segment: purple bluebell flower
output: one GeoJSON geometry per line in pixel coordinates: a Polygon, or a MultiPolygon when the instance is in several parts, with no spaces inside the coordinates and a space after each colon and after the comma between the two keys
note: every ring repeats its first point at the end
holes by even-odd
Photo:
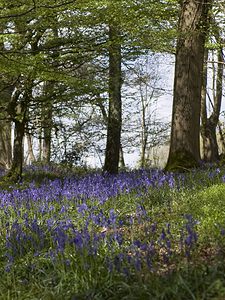
{"type": "Polygon", "coordinates": [[[82,214],[84,214],[85,211],[88,210],[88,207],[86,203],[83,203],[77,207],[77,211],[82,214]]]}

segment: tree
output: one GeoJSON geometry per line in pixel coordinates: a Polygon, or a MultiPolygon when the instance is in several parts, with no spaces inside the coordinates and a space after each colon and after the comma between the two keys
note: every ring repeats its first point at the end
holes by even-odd
{"type": "Polygon", "coordinates": [[[212,1],[207,0],[191,1],[182,1],[181,11],[179,19],[178,30],[178,36],[176,50],[175,72],[174,83],[173,108],[172,117],[171,140],[169,155],[166,167],[166,170],[183,170],[189,168],[198,166],[200,161],[200,143],[199,141],[200,121],[201,92],[203,77],[204,48],[207,34],[208,16],[212,1]]]}
{"type": "Polygon", "coordinates": [[[110,43],[109,50],[109,106],[107,130],[107,139],[105,159],[104,171],[111,173],[118,173],[119,161],[119,157],[121,141],[122,112],[121,105],[121,87],[122,83],[121,60],[121,55],[120,34],[118,30],[118,26],[115,24],[110,24],[109,29],[109,39],[110,43]]]}
{"type": "Polygon", "coordinates": [[[11,126],[10,122],[6,123],[1,121],[0,124],[0,151],[1,155],[0,160],[0,168],[7,169],[9,169],[11,165],[12,158],[11,139],[11,126]]]}
{"type": "Polygon", "coordinates": [[[217,162],[219,159],[219,153],[217,139],[217,134],[216,130],[218,125],[222,99],[222,91],[223,69],[223,51],[221,47],[217,51],[217,63],[213,62],[213,79],[212,77],[213,85],[213,90],[212,97],[208,94],[206,89],[207,87],[207,69],[204,73],[205,80],[203,84],[202,98],[201,113],[201,119],[202,123],[201,130],[201,134],[203,142],[203,160],[206,162],[217,162]],[[207,102],[207,98],[210,98],[210,104],[212,107],[212,113],[208,118],[207,114],[207,108],[206,104],[207,102]],[[215,63],[217,67],[215,71],[215,63]]]}
{"type": "Polygon", "coordinates": [[[0,105],[1,109],[0,118],[0,168],[7,170],[11,167],[12,159],[12,144],[11,139],[12,127],[12,123],[8,117],[8,115],[4,110],[5,107],[10,100],[13,88],[10,84],[10,83],[7,79],[7,82],[4,82],[4,78],[1,78],[0,97],[0,105]]]}
{"type": "MultiPolygon", "coordinates": [[[[121,143],[122,113],[121,91],[122,79],[122,60],[131,59],[138,55],[139,55],[149,48],[157,49],[157,48],[162,50],[166,39],[163,34],[171,26],[165,26],[166,30],[164,31],[162,24],[167,12],[162,13],[166,5],[165,1],[160,1],[156,6],[155,3],[138,2],[138,6],[135,1],[122,1],[119,5],[116,1],[112,4],[110,0],[108,8],[110,13],[109,18],[109,109],[108,118],[107,139],[105,161],[104,170],[110,173],[118,173],[119,155],[121,143]],[[154,16],[149,21],[146,17],[150,10],[154,16]],[[146,36],[146,30],[151,36],[152,40],[143,38],[143,36],[146,36]],[[133,23],[138,14],[139,21],[138,25],[133,23]],[[159,43],[159,38],[162,38],[162,43],[159,43]],[[158,33],[157,44],[156,42],[157,31],[158,33]],[[129,54],[125,54],[128,49],[129,54]],[[163,33],[159,33],[160,29],[163,33]]],[[[142,142],[143,148],[143,156],[145,154],[147,139],[146,123],[144,125],[142,142]]],[[[173,15],[174,7],[172,6],[170,13],[173,15]]],[[[167,19],[171,20],[171,16],[167,19]]]]}
{"type": "MultiPolygon", "coordinates": [[[[12,84],[11,83],[11,79],[5,74],[0,74],[0,106],[1,110],[0,117],[0,168],[7,169],[11,168],[12,158],[12,147],[11,138],[12,126],[11,122],[8,118],[8,114],[4,111],[5,107],[10,100],[13,89],[14,89],[12,84]]],[[[0,41],[0,50],[3,54],[5,51],[5,46],[3,41],[0,41]]],[[[3,30],[5,26],[0,26],[1,30],[3,30]]]]}

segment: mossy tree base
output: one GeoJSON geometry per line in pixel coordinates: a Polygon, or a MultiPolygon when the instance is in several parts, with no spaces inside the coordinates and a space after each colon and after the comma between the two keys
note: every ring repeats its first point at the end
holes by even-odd
{"type": "Polygon", "coordinates": [[[165,171],[178,172],[184,172],[189,170],[200,166],[200,162],[195,159],[193,155],[189,152],[185,150],[183,151],[177,151],[169,155],[169,158],[167,164],[165,168],[165,171]]]}
{"type": "Polygon", "coordinates": [[[22,169],[19,167],[12,167],[4,177],[6,181],[7,180],[11,182],[16,183],[21,182],[22,178],[22,169]]]}

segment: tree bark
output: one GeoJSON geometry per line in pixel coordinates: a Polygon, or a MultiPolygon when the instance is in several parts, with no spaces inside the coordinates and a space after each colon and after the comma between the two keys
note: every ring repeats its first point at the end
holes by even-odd
{"type": "MultiPolygon", "coordinates": [[[[207,69],[206,69],[204,77],[205,78],[202,89],[203,91],[202,96],[201,117],[202,123],[201,134],[203,141],[203,161],[212,163],[214,162],[218,162],[219,158],[219,152],[217,138],[217,134],[216,130],[218,125],[222,99],[223,85],[222,86],[223,76],[223,68],[224,70],[223,61],[224,63],[223,54],[223,48],[221,45],[221,48],[217,50],[217,66],[212,65],[215,70],[213,73],[213,101],[211,101],[212,108],[212,112],[209,118],[207,116],[206,104],[206,100],[207,92],[206,94],[207,78],[207,69]]],[[[222,45],[223,43],[221,36],[218,25],[214,24],[216,29],[215,32],[215,36],[218,43],[222,45]]],[[[205,60],[207,61],[208,54],[205,60]]]]}
{"type": "Polygon", "coordinates": [[[36,160],[33,150],[32,137],[30,133],[28,133],[26,134],[28,149],[28,160],[31,164],[35,162],[36,160]]]}
{"type": "Polygon", "coordinates": [[[126,167],[124,156],[124,153],[122,144],[120,144],[119,160],[119,168],[123,169],[127,168],[126,167]]]}
{"type": "MultiPolygon", "coordinates": [[[[5,109],[11,98],[14,89],[11,76],[9,78],[1,74],[0,79],[0,106],[1,104],[0,115],[1,120],[0,123],[0,167],[4,169],[8,169],[11,167],[12,159],[12,148],[11,135],[12,125],[10,121],[7,121],[8,117],[9,117],[7,112],[5,109]]],[[[4,53],[5,49],[6,51],[5,46],[3,40],[1,40],[0,43],[0,52],[4,53]]],[[[2,32],[4,31],[4,27],[2,24],[0,27],[0,31],[2,32]]]]}
{"type": "Polygon", "coordinates": [[[121,136],[122,112],[121,103],[121,85],[122,81],[121,66],[121,54],[120,35],[116,26],[110,24],[109,31],[109,39],[110,43],[109,50],[109,108],[107,124],[107,138],[105,158],[104,171],[114,174],[118,173],[119,161],[120,146],[121,136]]]}
{"type": "Polygon", "coordinates": [[[0,121],[0,168],[6,169],[6,170],[10,168],[11,167],[12,159],[12,153],[11,134],[12,127],[11,126],[11,122],[0,121]]]}
{"type": "Polygon", "coordinates": [[[43,153],[42,158],[43,162],[47,163],[48,164],[50,163],[51,153],[51,148],[52,130],[52,103],[46,103],[47,106],[43,108],[43,113],[44,121],[42,122],[43,130],[43,144],[42,149],[43,153]]]}
{"type": "Polygon", "coordinates": [[[200,143],[199,139],[200,131],[200,115],[201,93],[203,74],[204,50],[205,41],[207,29],[207,19],[211,1],[207,0],[190,0],[182,2],[181,12],[179,20],[179,32],[180,36],[178,38],[176,52],[174,87],[173,109],[172,118],[171,141],[169,155],[166,167],[166,170],[183,170],[198,166],[200,161],[200,143]]]}
{"type": "Polygon", "coordinates": [[[13,154],[12,165],[7,175],[10,180],[17,182],[21,180],[22,176],[22,172],[24,157],[24,153],[23,140],[24,140],[26,121],[27,123],[26,115],[29,101],[31,97],[32,89],[32,81],[28,81],[23,95],[19,88],[15,91],[8,106],[8,112],[14,123],[14,133],[13,154]]]}
{"type": "Polygon", "coordinates": [[[147,167],[146,166],[146,154],[148,138],[148,127],[146,123],[146,104],[144,98],[141,91],[141,103],[142,107],[141,116],[141,152],[141,163],[140,161],[141,168],[147,167]]]}
{"type": "Polygon", "coordinates": [[[8,176],[14,181],[20,181],[22,177],[22,171],[24,155],[23,148],[23,141],[25,129],[25,122],[23,121],[15,121],[14,134],[13,154],[13,157],[12,166],[9,172],[8,176]]]}

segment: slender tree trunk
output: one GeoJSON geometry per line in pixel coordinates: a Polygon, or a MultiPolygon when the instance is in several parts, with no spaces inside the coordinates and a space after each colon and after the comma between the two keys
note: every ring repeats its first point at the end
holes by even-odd
{"type": "MultiPolygon", "coordinates": [[[[2,108],[1,108],[0,134],[0,168],[2,168],[7,170],[11,167],[12,159],[12,147],[11,136],[12,124],[9,120],[8,122],[7,120],[9,116],[7,111],[6,110],[2,112],[2,108]]],[[[12,77],[6,78],[8,77],[2,74],[0,76],[0,106],[6,108],[8,104],[10,101],[12,93],[13,93],[14,87],[11,81],[12,81],[12,77]]],[[[0,53],[4,53],[5,50],[6,52],[5,45],[2,38],[0,44],[0,53]]],[[[4,33],[4,26],[0,24],[0,31],[4,33]]]]}
{"type": "Polygon", "coordinates": [[[142,132],[141,147],[141,162],[140,164],[142,168],[146,166],[146,157],[147,141],[147,136],[146,132],[142,132]]]}
{"type": "Polygon", "coordinates": [[[198,166],[200,161],[200,143],[199,139],[200,129],[200,116],[201,94],[203,75],[204,49],[207,28],[207,21],[208,11],[210,7],[211,0],[191,0],[187,1],[183,1],[179,21],[179,29],[180,35],[177,42],[175,70],[173,108],[172,118],[171,141],[168,162],[167,160],[166,170],[183,170],[198,166]]]}
{"type": "Polygon", "coordinates": [[[42,160],[42,147],[43,149],[42,144],[42,126],[40,123],[40,126],[38,136],[38,162],[41,162],[42,160]]]}
{"type": "Polygon", "coordinates": [[[141,99],[141,107],[142,105],[141,114],[141,130],[142,128],[141,135],[141,162],[140,164],[142,168],[146,166],[146,153],[148,137],[148,134],[146,120],[146,105],[145,101],[144,96],[142,93],[142,91],[140,87],[141,99]]]}
{"type": "MultiPolygon", "coordinates": [[[[206,100],[207,72],[205,75],[206,78],[203,86],[202,101],[201,117],[202,121],[202,128],[201,133],[203,141],[203,160],[207,162],[217,162],[219,159],[219,154],[217,138],[217,134],[216,130],[218,125],[222,99],[222,92],[223,70],[223,48],[217,50],[217,61],[218,61],[217,65],[216,72],[214,72],[213,85],[214,89],[213,90],[213,103],[211,103],[213,109],[211,114],[209,118],[207,118],[206,104],[206,100]]],[[[217,37],[218,43],[220,38],[220,37],[218,32],[217,37]]]]}
{"type": "Polygon", "coordinates": [[[145,115],[145,108],[142,113],[143,113],[142,116],[143,120],[142,118],[142,124],[141,141],[141,166],[142,168],[146,166],[146,152],[147,148],[148,136],[147,126],[145,120],[146,116],[145,115]]]}
{"type": "Polygon", "coordinates": [[[50,163],[51,151],[51,147],[52,129],[52,106],[51,104],[47,104],[49,105],[45,108],[44,109],[44,121],[42,125],[43,125],[43,135],[44,133],[43,140],[43,149],[42,147],[43,154],[42,158],[44,162],[48,164],[50,163]]]}
{"type": "Polygon", "coordinates": [[[31,164],[35,162],[36,161],[35,156],[33,150],[32,138],[30,133],[28,133],[26,134],[28,149],[28,157],[30,161],[31,164]]]}
{"type": "Polygon", "coordinates": [[[207,113],[207,81],[208,83],[207,76],[208,78],[207,74],[208,64],[207,65],[208,57],[208,49],[205,49],[205,62],[203,70],[203,82],[202,86],[201,103],[201,121],[202,125],[201,128],[202,144],[203,160],[206,161],[207,161],[207,157],[209,156],[209,150],[210,144],[209,146],[209,141],[207,133],[208,124],[207,113]]]}
{"type": "MultiPolygon", "coordinates": [[[[217,142],[216,129],[218,124],[222,98],[222,85],[223,69],[223,65],[219,62],[217,67],[216,86],[216,90],[214,96],[213,111],[210,117],[208,118],[206,117],[208,116],[202,113],[202,130],[201,132],[203,140],[203,160],[207,162],[217,162],[219,159],[218,143],[217,142]]],[[[222,51],[218,49],[218,61],[221,62],[222,55],[222,51]]],[[[203,100],[206,101],[206,99],[203,100]]]]}
{"type": "Polygon", "coordinates": [[[12,159],[12,152],[11,135],[12,126],[11,128],[11,122],[0,121],[0,167],[4,169],[8,169],[11,167],[12,159]]]}
{"type": "MultiPolygon", "coordinates": [[[[46,100],[43,104],[42,110],[41,113],[41,117],[42,119],[40,123],[39,138],[39,148],[38,161],[48,164],[50,163],[51,154],[51,150],[52,130],[52,103],[49,97],[51,97],[51,91],[48,90],[48,93],[46,87],[46,100]]],[[[48,83],[46,83],[46,86],[48,86],[48,83]]]]}
{"type": "Polygon", "coordinates": [[[124,154],[122,144],[120,144],[119,160],[119,166],[120,168],[125,169],[126,165],[125,164],[124,154]]]}
{"type": "Polygon", "coordinates": [[[222,126],[220,122],[218,122],[218,126],[220,139],[221,147],[221,152],[222,152],[220,156],[220,160],[222,157],[222,161],[224,159],[225,155],[225,141],[224,132],[222,126]]]}
{"type": "Polygon", "coordinates": [[[120,146],[121,136],[122,112],[121,103],[121,85],[122,81],[121,70],[121,54],[120,35],[116,26],[111,25],[109,29],[109,39],[111,44],[109,48],[109,110],[108,114],[107,137],[104,171],[111,173],[118,173],[119,159],[120,146]]]}

